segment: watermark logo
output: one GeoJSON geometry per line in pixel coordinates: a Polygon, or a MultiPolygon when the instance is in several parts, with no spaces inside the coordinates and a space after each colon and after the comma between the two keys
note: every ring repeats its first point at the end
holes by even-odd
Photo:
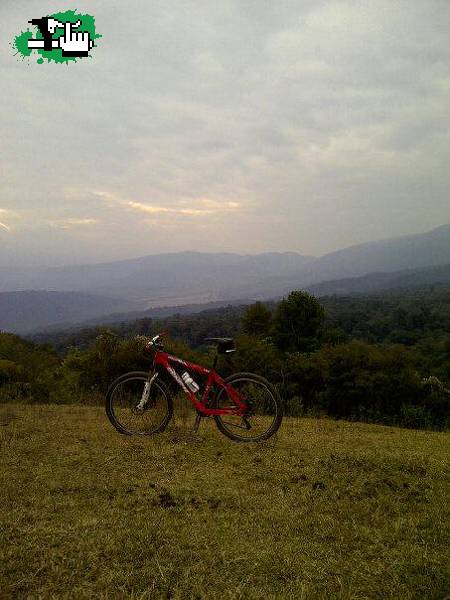
{"type": "Polygon", "coordinates": [[[34,55],[38,56],[37,63],[41,64],[45,62],[67,63],[91,56],[91,50],[96,47],[95,40],[103,36],[96,32],[95,21],[93,16],[85,14],[80,14],[75,10],[69,10],[64,12],[42,17],[33,18],[28,21],[33,27],[31,31],[30,28],[16,36],[12,44],[15,54],[22,59],[30,58],[34,55]]]}

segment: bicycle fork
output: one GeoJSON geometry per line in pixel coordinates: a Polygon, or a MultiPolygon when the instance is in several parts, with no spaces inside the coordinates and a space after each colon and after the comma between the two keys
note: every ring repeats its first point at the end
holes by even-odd
{"type": "Polygon", "coordinates": [[[140,400],[136,407],[137,410],[144,410],[147,403],[148,403],[152,382],[158,377],[158,373],[156,372],[155,372],[152,377],[147,380],[145,384],[143,392],[140,400]]]}

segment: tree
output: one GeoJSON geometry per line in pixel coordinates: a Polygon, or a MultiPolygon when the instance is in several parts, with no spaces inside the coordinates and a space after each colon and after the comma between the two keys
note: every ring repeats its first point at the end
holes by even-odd
{"type": "Polygon", "coordinates": [[[247,308],[242,320],[242,329],[245,334],[261,337],[268,336],[270,331],[272,317],[271,313],[264,304],[258,301],[247,308]]]}
{"type": "Polygon", "coordinates": [[[296,351],[305,352],[313,350],[317,342],[317,338],[323,324],[325,314],[324,309],[315,297],[306,292],[300,291],[292,291],[289,295],[280,302],[277,308],[274,319],[273,334],[274,342],[279,349],[286,352],[294,352],[296,351]]]}

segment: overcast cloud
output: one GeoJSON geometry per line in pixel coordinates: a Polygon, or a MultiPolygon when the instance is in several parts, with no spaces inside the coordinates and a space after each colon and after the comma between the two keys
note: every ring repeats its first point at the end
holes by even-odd
{"type": "Polygon", "coordinates": [[[3,0],[0,7],[0,60],[2,91],[0,98],[0,265],[61,264],[102,261],[177,250],[257,252],[293,250],[306,254],[319,254],[355,243],[427,230],[450,221],[450,5],[448,0],[375,0],[364,2],[210,0],[113,2],[106,0],[63,2],[3,0]],[[8,43],[27,26],[27,20],[69,8],[94,15],[101,38],[90,59],[66,65],[18,61],[8,43]]]}

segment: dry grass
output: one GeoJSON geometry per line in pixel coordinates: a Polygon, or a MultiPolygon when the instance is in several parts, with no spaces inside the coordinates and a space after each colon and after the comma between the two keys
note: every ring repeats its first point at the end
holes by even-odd
{"type": "Polygon", "coordinates": [[[287,420],[275,440],[259,446],[240,446],[221,436],[211,422],[202,423],[198,436],[190,436],[185,428],[193,422],[193,414],[181,416],[169,432],[147,439],[122,437],[112,429],[101,408],[68,406],[6,406],[0,406],[0,432],[2,449],[0,598],[201,598],[216,599],[253,598],[440,599],[450,593],[448,566],[450,541],[448,515],[449,483],[445,476],[450,446],[450,435],[315,419],[287,420]]]}

